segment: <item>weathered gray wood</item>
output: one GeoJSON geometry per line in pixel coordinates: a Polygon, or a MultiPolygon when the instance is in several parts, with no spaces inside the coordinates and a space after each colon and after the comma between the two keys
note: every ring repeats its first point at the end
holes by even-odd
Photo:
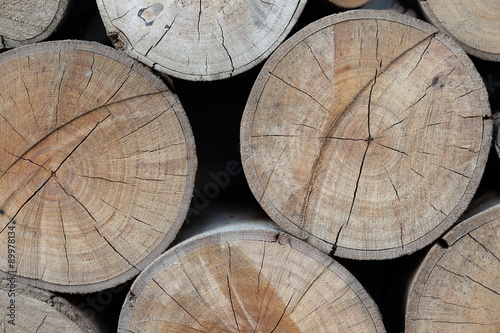
{"type": "Polygon", "coordinates": [[[107,31],[115,46],[138,60],[159,71],[172,76],[188,80],[215,80],[227,78],[245,71],[260,63],[284,40],[296,22],[306,2],[305,0],[295,0],[283,1],[273,0],[263,1],[259,0],[213,1],[194,0],[188,1],[165,1],[161,2],[120,0],[98,0],[97,3],[107,31]]]}
{"type": "Polygon", "coordinates": [[[47,38],[54,32],[66,13],[69,0],[22,1],[16,0],[2,0],[0,3],[0,49],[16,47],[41,41],[47,38]]]}

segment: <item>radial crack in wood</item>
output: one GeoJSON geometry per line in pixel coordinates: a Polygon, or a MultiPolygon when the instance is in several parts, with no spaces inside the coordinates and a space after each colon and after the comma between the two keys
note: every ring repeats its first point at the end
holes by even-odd
{"type": "MultiPolygon", "coordinates": [[[[135,276],[172,242],[186,215],[193,189],[196,160],[190,126],[179,101],[156,76],[143,66],[119,52],[96,43],[63,41],[22,47],[2,54],[0,58],[0,73],[4,79],[0,85],[0,208],[0,243],[6,247],[14,230],[16,246],[16,273],[21,281],[50,290],[69,292],[90,292],[112,287],[135,276]]],[[[0,263],[0,272],[12,271],[6,260],[0,263]]]]}
{"type": "Polygon", "coordinates": [[[358,259],[387,259],[411,253],[431,243],[448,229],[466,208],[479,184],[489,152],[492,133],[491,113],[486,90],[479,74],[466,54],[450,39],[425,22],[396,13],[380,11],[358,10],[324,18],[306,27],[279,47],[264,66],[248,99],[241,125],[241,154],[246,177],[252,191],[268,214],[283,228],[327,253],[358,259]]]}
{"type": "Polygon", "coordinates": [[[229,226],[223,231],[216,229],[190,239],[169,250],[142,272],[134,283],[124,304],[120,318],[118,332],[135,332],[142,331],[161,332],[301,332],[385,332],[378,310],[366,292],[350,273],[331,258],[300,240],[272,229],[242,229],[229,226]]]}
{"type": "Polygon", "coordinates": [[[468,214],[468,218],[461,222],[443,237],[443,241],[432,247],[420,267],[409,291],[406,315],[406,332],[474,332],[489,333],[498,332],[500,325],[499,303],[500,302],[500,206],[498,198],[494,198],[468,214]]]}
{"type": "Polygon", "coordinates": [[[97,0],[97,4],[107,31],[116,47],[122,49],[128,54],[156,70],[178,78],[196,81],[203,80],[209,81],[227,78],[241,73],[255,66],[269,56],[286,37],[295,24],[305,5],[306,0],[276,1],[249,0],[185,1],[159,0],[155,3],[150,1],[97,0]]]}

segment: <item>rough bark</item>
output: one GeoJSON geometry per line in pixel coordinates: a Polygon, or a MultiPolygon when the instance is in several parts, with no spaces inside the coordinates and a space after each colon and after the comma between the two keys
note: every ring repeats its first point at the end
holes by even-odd
{"type": "Polygon", "coordinates": [[[184,1],[160,0],[156,3],[149,1],[97,0],[99,9],[109,35],[115,46],[135,58],[159,71],[175,77],[194,81],[223,79],[243,72],[253,67],[262,61],[283,41],[294,25],[305,4],[306,0],[295,0],[285,1],[271,0],[267,1],[257,0],[207,1],[198,0],[184,1]]]}
{"type": "Polygon", "coordinates": [[[2,310],[2,321],[0,321],[0,330],[11,333],[20,332],[63,332],[86,333],[96,333],[101,332],[97,325],[87,319],[84,314],[61,297],[47,291],[19,284],[14,279],[13,282],[3,280],[0,284],[0,303],[2,310]]]}
{"type": "Polygon", "coordinates": [[[466,54],[448,37],[440,33],[431,25],[408,16],[382,11],[359,10],[326,17],[306,27],[284,43],[268,60],[257,79],[247,103],[241,126],[241,149],[243,165],[250,188],[267,213],[284,229],[324,251],[343,257],[358,259],[387,259],[411,253],[431,243],[455,223],[472,198],[482,176],[490,147],[492,132],[491,114],[486,90],[479,74],[466,54]]]}
{"type": "Polygon", "coordinates": [[[185,218],[192,194],[196,164],[194,142],[189,124],[179,100],[164,84],[145,67],[114,49],[90,42],[63,41],[40,43],[11,50],[0,56],[0,189],[0,247],[6,251],[10,243],[15,245],[15,267],[10,267],[4,251],[1,255],[0,270],[4,272],[16,270],[21,281],[50,290],[83,293],[109,288],[127,280],[136,275],[171,243],[185,218]]]}

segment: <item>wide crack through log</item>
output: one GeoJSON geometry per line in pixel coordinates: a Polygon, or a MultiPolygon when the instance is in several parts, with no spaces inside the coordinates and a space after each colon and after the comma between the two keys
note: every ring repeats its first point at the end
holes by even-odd
{"type": "MultiPolygon", "coordinates": [[[[49,170],[43,166],[21,156],[12,166],[16,164],[20,160],[28,161],[36,165],[45,170],[51,172],[47,178],[38,189],[33,192],[20,206],[0,232],[0,234],[14,221],[22,209],[33,199],[52,178],[56,178],[57,172],[61,167],[68,159],[89,137],[96,129],[99,125],[111,116],[110,112],[108,115],[98,122],[68,154],[65,157],[59,164],[55,169],[49,170]]],[[[16,190],[13,194],[7,198],[6,202],[3,203],[2,207],[5,207],[10,200],[20,189],[16,190]]],[[[42,139],[33,147],[27,152],[23,156],[37,148],[39,144],[43,144],[44,140],[42,139]]],[[[51,133],[57,135],[60,131],[56,130],[51,133]]],[[[50,135],[46,137],[48,141],[50,139],[50,135]]]]}
{"type": "MultiPolygon", "coordinates": [[[[372,132],[372,110],[375,104],[373,98],[377,80],[402,59],[417,47],[425,43],[425,47],[416,62],[415,68],[420,64],[429,48],[437,32],[431,33],[397,55],[390,61],[385,61],[379,53],[381,47],[379,44],[379,25],[376,19],[377,27],[375,32],[376,38],[376,47],[374,47],[375,57],[377,61],[377,66],[373,77],[353,98],[347,105],[346,109],[336,118],[339,118],[359,102],[361,97],[368,95],[367,116],[367,137],[363,138],[339,137],[332,134],[338,121],[334,120],[324,133],[327,134],[317,138],[322,140],[323,142],[312,164],[310,177],[302,205],[300,214],[299,223],[303,227],[311,221],[311,206],[313,193],[318,190],[316,182],[320,180],[319,176],[325,172],[322,165],[327,164],[325,155],[329,140],[358,141],[362,141],[366,142],[366,146],[363,152],[353,191],[352,199],[346,219],[343,224],[339,227],[335,240],[332,246],[332,254],[336,251],[338,242],[341,234],[349,224],[356,204],[359,189],[366,164],[370,148],[374,143],[378,146],[401,154],[406,157],[410,157],[405,151],[387,145],[377,141],[372,132]]],[[[275,74],[270,70],[268,74],[291,88],[299,91],[308,97],[316,104],[331,115],[332,111],[318,100],[306,91],[295,86],[275,74]]],[[[323,74],[328,79],[319,61],[316,57],[311,47],[307,44],[309,52],[313,54],[315,62],[323,74]]],[[[407,121],[407,117],[393,124],[384,130],[384,132],[407,121]]],[[[409,108],[417,104],[427,96],[425,94],[413,104],[409,108]]],[[[274,134],[271,136],[282,136],[291,137],[294,135],[286,135],[274,134]]],[[[395,191],[399,195],[395,184],[391,181],[392,186],[395,191]]],[[[269,182],[268,178],[265,188],[269,182]]]]}
{"type": "MultiPolygon", "coordinates": [[[[101,124],[114,117],[109,107],[164,93],[161,89],[152,93],[125,98],[118,101],[111,101],[123,86],[130,76],[130,71],[126,78],[113,95],[103,105],[87,111],[64,124],[57,123],[55,128],[35,143],[26,141],[30,148],[19,155],[4,151],[17,158],[6,170],[2,170],[0,174],[0,180],[8,184],[12,177],[27,177],[21,180],[21,187],[10,189],[11,193],[7,193],[0,205],[3,224],[0,235],[11,225],[17,222],[21,212],[40,194],[49,183],[53,182],[61,187],[66,194],[74,199],[79,205],[83,207],[94,222],[93,226],[96,232],[110,247],[115,253],[133,268],[137,270],[134,264],[123,255],[99,228],[97,222],[88,209],[76,196],[65,189],[58,178],[58,172],[70,158],[98,129],[101,124]],[[32,165],[28,171],[22,172],[16,170],[25,170],[26,162],[32,165]],[[53,147],[42,154],[37,153],[44,150],[48,147],[53,147]],[[73,127],[77,127],[80,131],[72,131],[73,127]]],[[[57,222],[61,224],[63,234],[61,238],[63,242],[66,262],[69,268],[70,262],[68,255],[68,240],[65,229],[61,205],[57,204],[60,215],[57,222]]],[[[77,175],[86,178],[92,178],[115,183],[127,183],[110,179],[85,175],[77,175]]],[[[172,109],[172,106],[163,111],[147,124],[172,109]]],[[[67,270],[67,281],[72,281],[67,270]]],[[[6,117],[0,114],[8,125],[6,117]]]]}

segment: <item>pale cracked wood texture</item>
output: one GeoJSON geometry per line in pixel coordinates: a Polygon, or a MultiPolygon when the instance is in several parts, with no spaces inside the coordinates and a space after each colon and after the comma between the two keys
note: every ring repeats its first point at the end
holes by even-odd
{"type": "Polygon", "coordinates": [[[0,49],[5,48],[10,48],[41,41],[45,39],[53,33],[64,16],[68,6],[68,0],[54,0],[36,1],[14,0],[2,0],[0,3],[0,49]]]}
{"type": "Polygon", "coordinates": [[[285,42],[271,57],[262,70],[250,95],[241,123],[241,151],[244,170],[252,192],[272,219],[286,230],[326,252],[355,259],[385,259],[411,253],[429,244],[443,233],[456,221],[471,199],[481,178],[491,143],[492,124],[487,95],[483,82],[467,55],[448,38],[426,23],[410,17],[389,12],[360,10],[327,17],[310,25],[285,42]]]}
{"type": "MultiPolygon", "coordinates": [[[[47,42],[15,49],[0,55],[0,189],[0,247],[7,249],[8,233],[15,230],[16,271],[22,281],[50,290],[69,292],[90,292],[114,286],[136,275],[172,242],[185,217],[192,193],[196,163],[192,133],[180,102],[150,70],[120,52],[96,43],[63,41],[47,42]]],[[[7,266],[7,260],[1,260],[0,271],[14,270],[7,266]]]]}
{"type": "Polygon", "coordinates": [[[419,3],[424,13],[429,20],[443,31],[457,40],[460,45],[467,53],[486,60],[495,61],[500,61],[500,1],[496,0],[478,0],[474,1],[460,0],[451,1],[447,0],[419,0],[419,3]]]}
{"type": "Polygon", "coordinates": [[[498,333],[500,328],[500,203],[497,197],[494,204],[490,202],[479,208],[480,212],[476,213],[458,225],[443,237],[443,241],[432,248],[421,265],[410,290],[406,315],[406,332],[410,333],[423,332],[437,332],[498,333]]]}
{"type": "Polygon", "coordinates": [[[125,301],[119,321],[119,332],[280,332],[286,333],[303,332],[385,332],[378,309],[361,285],[337,262],[304,242],[275,230],[243,230],[234,231],[213,231],[188,240],[169,250],[144,271],[135,281],[125,301]]]}
{"type": "Polygon", "coordinates": [[[88,320],[80,310],[62,298],[50,292],[20,284],[16,282],[15,287],[11,288],[10,283],[2,280],[0,284],[0,305],[3,311],[0,323],[0,328],[1,332],[18,333],[34,332],[41,333],[68,332],[75,333],[97,333],[101,331],[98,326],[88,320]],[[10,305],[11,300],[15,300],[15,314],[14,325],[8,322],[12,318],[7,315],[10,311],[6,308],[10,305]]]}
{"type": "Polygon", "coordinates": [[[219,0],[215,1],[199,0],[142,0],[138,1],[108,0],[97,0],[99,10],[109,35],[116,46],[135,58],[161,72],[180,78],[190,80],[212,80],[223,79],[246,71],[259,63],[268,56],[285,38],[296,22],[306,2],[305,0],[289,0],[285,1],[271,0],[219,0]]]}

